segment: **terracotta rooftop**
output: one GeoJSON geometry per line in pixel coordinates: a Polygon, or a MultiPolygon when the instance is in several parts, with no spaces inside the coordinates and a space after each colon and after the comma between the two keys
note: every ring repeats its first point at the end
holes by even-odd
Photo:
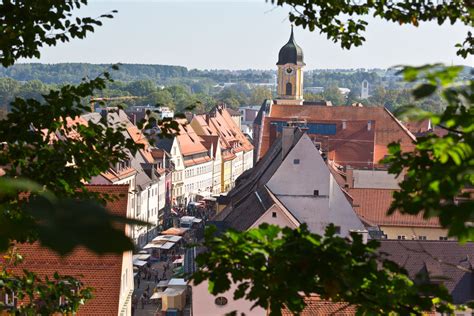
{"type": "Polygon", "coordinates": [[[179,120],[180,126],[179,135],[177,136],[181,151],[183,156],[187,156],[199,153],[203,153],[207,152],[206,146],[205,148],[202,143],[202,139],[197,135],[191,126],[184,120],[179,120]]]}
{"type": "MultiPolygon", "coordinates": [[[[355,315],[357,310],[355,306],[342,302],[334,302],[326,300],[322,300],[318,295],[312,295],[305,298],[306,308],[298,315],[303,316],[330,315],[339,316],[350,316],[355,315]]],[[[284,307],[281,312],[282,312],[282,316],[293,316],[294,314],[284,307]]]]}
{"type": "Polygon", "coordinates": [[[347,190],[349,194],[353,199],[353,208],[362,220],[371,225],[397,226],[412,227],[431,227],[436,228],[440,227],[439,220],[436,218],[424,219],[421,214],[416,216],[412,215],[403,214],[396,212],[390,216],[386,215],[393,199],[393,192],[396,190],[386,189],[351,188],[347,190]]]}
{"type": "Polygon", "coordinates": [[[102,176],[108,180],[113,183],[116,182],[133,175],[137,173],[136,169],[132,167],[127,168],[121,170],[121,171],[117,173],[113,168],[109,168],[106,172],[101,173],[102,176]]]}
{"type": "MultiPolygon", "coordinates": [[[[258,158],[262,157],[271,145],[272,140],[270,136],[270,123],[274,121],[290,121],[294,120],[303,121],[310,123],[322,123],[339,122],[339,124],[347,124],[348,131],[341,131],[341,126],[337,127],[336,138],[332,135],[324,136],[335,141],[351,141],[358,140],[353,149],[347,149],[347,146],[342,147],[352,152],[350,160],[359,161],[366,161],[368,155],[372,155],[372,162],[377,163],[388,154],[387,145],[392,142],[397,141],[401,141],[402,149],[409,151],[413,149],[413,142],[416,138],[407,128],[386,109],[381,107],[356,107],[340,106],[292,105],[270,104],[264,103],[260,112],[256,119],[256,123],[261,125],[263,133],[261,136],[261,141],[258,158]],[[370,139],[370,133],[364,136],[363,134],[357,135],[353,133],[362,133],[360,126],[349,129],[351,122],[364,122],[365,130],[369,132],[373,129],[373,140],[370,139]],[[268,111],[268,116],[262,116],[263,110],[268,111]],[[372,127],[368,130],[368,122],[371,121],[372,127]],[[374,141],[373,147],[369,142],[374,141]],[[342,132],[346,134],[339,134],[342,132]]],[[[342,160],[337,156],[343,154],[336,149],[334,159],[342,160]]],[[[342,161],[345,164],[353,165],[353,164],[342,161]]],[[[345,152],[343,156],[348,155],[345,152]]]]}
{"type": "MultiPolygon", "coordinates": [[[[44,248],[38,242],[31,244],[20,244],[16,245],[19,253],[24,256],[24,261],[12,270],[16,273],[22,273],[23,268],[37,273],[42,277],[47,276],[52,277],[56,271],[60,274],[73,276],[78,278],[83,282],[85,287],[92,287],[96,290],[93,292],[94,298],[90,300],[84,305],[79,308],[78,315],[117,315],[119,311],[119,301],[121,285],[121,277],[123,255],[109,254],[99,256],[82,247],[77,248],[69,255],[62,257],[48,249],[44,248]]],[[[127,216],[128,185],[102,185],[92,186],[88,185],[87,188],[92,191],[118,196],[116,200],[107,203],[107,208],[111,213],[121,216],[127,216]]]]}
{"type": "Polygon", "coordinates": [[[127,127],[127,131],[130,136],[135,143],[144,145],[144,149],[140,149],[140,152],[144,158],[148,163],[153,163],[154,159],[150,151],[150,145],[148,141],[141,131],[134,125],[130,123],[127,127]]]}

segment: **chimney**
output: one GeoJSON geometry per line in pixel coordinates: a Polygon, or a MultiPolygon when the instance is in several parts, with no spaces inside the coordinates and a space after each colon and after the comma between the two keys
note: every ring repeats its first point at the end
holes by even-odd
{"type": "Polygon", "coordinates": [[[353,188],[354,186],[353,170],[354,169],[349,166],[347,166],[346,169],[346,186],[349,188],[353,188]]]}
{"type": "Polygon", "coordinates": [[[291,126],[284,126],[282,130],[281,138],[282,140],[282,160],[284,159],[290,150],[293,144],[294,138],[295,127],[291,126]]]}
{"type": "Polygon", "coordinates": [[[269,137],[270,145],[269,143],[270,147],[274,142],[277,137],[277,125],[273,123],[270,123],[270,128],[269,137]]]}

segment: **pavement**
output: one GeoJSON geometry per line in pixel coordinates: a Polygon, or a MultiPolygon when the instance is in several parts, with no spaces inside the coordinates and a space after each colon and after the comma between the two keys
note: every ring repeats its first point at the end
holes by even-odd
{"type": "MultiPolygon", "coordinates": [[[[157,300],[151,301],[144,305],[143,310],[140,301],[135,308],[133,316],[151,316],[160,315],[160,310],[161,306],[157,304],[157,300]]],[[[149,281],[142,278],[140,281],[140,287],[137,287],[137,283],[135,280],[135,290],[133,295],[139,299],[144,292],[148,285],[150,289],[150,295],[151,295],[156,284],[153,276],[149,281]]],[[[158,270],[161,279],[163,273],[166,262],[158,262],[152,264],[150,268],[158,270]]],[[[165,274],[165,279],[169,281],[172,276],[172,268],[168,268],[165,274]]]]}

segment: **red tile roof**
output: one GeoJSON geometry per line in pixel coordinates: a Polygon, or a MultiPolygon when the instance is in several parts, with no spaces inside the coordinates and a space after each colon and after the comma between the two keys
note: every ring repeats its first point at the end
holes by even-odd
{"type": "MultiPolygon", "coordinates": [[[[356,314],[356,307],[347,303],[341,302],[334,302],[326,300],[322,300],[318,295],[312,295],[305,298],[306,307],[300,314],[300,316],[332,315],[337,316],[351,316],[356,314]]],[[[294,314],[284,307],[281,312],[282,312],[282,316],[293,316],[294,314]]]]}
{"type": "MultiPolygon", "coordinates": [[[[119,303],[121,284],[123,255],[109,254],[99,256],[82,247],[78,247],[69,255],[62,257],[48,249],[44,248],[37,242],[30,244],[16,244],[18,251],[24,257],[24,261],[12,270],[16,273],[22,273],[23,268],[38,273],[40,277],[48,276],[51,278],[56,271],[60,274],[73,276],[78,278],[83,282],[85,287],[92,287],[96,290],[93,292],[94,298],[90,300],[84,305],[80,307],[77,315],[117,315],[119,311],[119,303]]],[[[88,185],[87,188],[92,191],[118,196],[116,200],[107,203],[107,208],[112,214],[123,216],[127,216],[128,185],[88,185]]]]}
{"type": "Polygon", "coordinates": [[[148,141],[141,131],[134,125],[130,123],[127,127],[127,131],[135,143],[144,145],[144,149],[140,149],[140,152],[144,158],[148,163],[153,163],[154,159],[151,153],[150,152],[150,145],[148,141]]]}
{"type": "Polygon", "coordinates": [[[132,167],[128,167],[130,168],[123,169],[118,173],[117,173],[111,168],[110,168],[105,172],[101,173],[102,176],[112,183],[116,182],[133,175],[137,173],[136,169],[132,167]]]}
{"type": "Polygon", "coordinates": [[[233,152],[243,151],[249,151],[253,149],[253,146],[248,139],[242,132],[236,124],[228,110],[229,109],[218,107],[211,112],[208,117],[208,124],[210,128],[214,135],[219,135],[223,142],[221,144],[222,148],[232,148],[233,152]]]}
{"type": "Polygon", "coordinates": [[[179,120],[180,125],[179,134],[177,137],[180,147],[183,156],[187,156],[199,153],[203,153],[207,151],[206,147],[202,145],[202,140],[196,133],[189,123],[188,125],[186,120],[179,120]]]}
{"type": "Polygon", "coordinates": [[[361,219],[371,225],[395,226],[414,227],[428,227],[437,228],[441,227],[437,218],[424,219],[421,214],[416,216],[412,215],[403,214],[396,212],[390,216],[387,215],[387,212],[393,199],[393,192],[396,190],[383,189],[351,188],[347,191],[353,199],[353,208],[361,219]]]}
{"type": "MultiPolygon", "coordinates": [[[[355,145],[353,149],[349,149],[349,153],[344,153],[336,149],[334,155],[335,159],[342,160],[339,156],[346,160],[346,154],[351,160],[358,161],[365,161],[368,155],[373,155],[373,162],[377,163],[388,154],[387,145],[392,142],[401,141],[402,149],[408,151],[413,150],[413,143],[415,136],[398,120],[385,108],[377,107],[356,107],[340,106],[330,107],[326,106],[298,105],[290,105],[272,104],[270,109],[269,116],[263,118],[262,123],[261,147],[258,157],[261,158],[266,152],[272,143],[270,127],[270,122],[276,120],[297,120],[309,122],[321,122],[321,123],[338,121],[341,125],[344,120],[349,128],[340,135],[341,128],[337,129],[338,133],[336,134],[338,142],[344,141],[359,140],[353,136],[361,137],[361,140],[370,141],[370,133],[366,135],[350,135],[356,133],[362,133],[361,127],[349,129],[350,123],[356,124],[362,124],[356,122],[364,122],[367,131],[367,124],[371,120],[373,124],[374,144],[370,150],[371,143],[364,143],[360,141],[355,145]],[[358,148],[360,146],[364,147],[362,149],[358,148]]],[[[336,140],[331,134],[327,138],[336,140]]]]}

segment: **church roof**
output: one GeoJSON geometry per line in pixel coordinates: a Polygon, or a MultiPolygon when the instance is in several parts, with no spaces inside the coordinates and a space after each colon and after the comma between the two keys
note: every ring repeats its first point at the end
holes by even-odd
{"type": "Polygon", "coordinates": [[[294,64],[304,66],[305,64],[303,60],[304,58],[303,51],[301,47],[297,45],[294,38],[293,27],[292,25],[290,39],[280,50],[277,65],[294,64]]]}

